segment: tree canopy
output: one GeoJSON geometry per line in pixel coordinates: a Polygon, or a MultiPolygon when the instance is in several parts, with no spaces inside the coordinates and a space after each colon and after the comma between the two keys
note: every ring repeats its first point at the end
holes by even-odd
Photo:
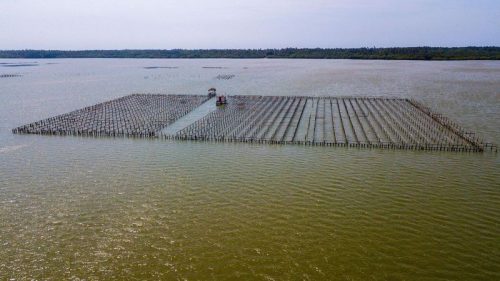
{"type": "Polygon", "coordinates": [[[177,49],[165,50],[155,49],[133,50],[129,49],[119,50],[0,50],[0,58],[88,58],[287,58],[292,59],[296,58],[301,59],[366,59],[389,60],[500,60],[500,47],[454,47],[450,48],[438,47],[399,47],[397,48],[317,48],[294,48],[272,49],[177,49]]]}

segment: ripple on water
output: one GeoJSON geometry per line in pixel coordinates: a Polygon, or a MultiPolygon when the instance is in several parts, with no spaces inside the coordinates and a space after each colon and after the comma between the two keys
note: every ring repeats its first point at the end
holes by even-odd
{"type": "MultiPolygon", "coordinates": [[[[51,66],[53,79],[37,72],[23,78],[23,85],[6,83],[8,97],[0,106],[0,120],[6,120],[0,138],[0,279],[64,279],[107,280],[111,279],[204,280],[258,279],[271,280],[295,279],[316,280],[413,280],[499,280],[500,250],[498,236],[500,222],[499,157],[494,155],[286,146],[157,141],[145,140],[11,136],[8,128],[120,96],[137,87],[136,71],[152,61],[107,61],[99,67],[84,59],[76,64],[79,74],[88,69],[89,82],[84,88],[75,76],[60,78],[61,73],[75,73],[73,60],[51,66]],[[101,73],[108,64],[114,67],[112,73],[121,77],[118,82],[101,73]],[[21,114],[11,109],[25,108],[21,114]],[[25,85],[37,85],[33,91],[25,85]],[[115,67],[124,71],[117,74],[115,67]],[[22,96],[23,104],[16,103],[22,96]]],[[[243,93],[250,92],[256,81],[261,81],[262,92],[277,94],[303,94],[311,91],[306,82],[314,76],[317,93],[364,94],[373,89],[374,94],[404,86],[412,91],[404,95],[416,96],[471,125],[495,138],[498,134],[498,124],[483,122],[481,112],[497,112],[498,103],[495,94],[499,84],[485,72],[469,78],[481,81],[489,79],[490,84],[464,83],[456,86],[455,74],[438,72],[444,66],[440,63],[383,62],[383,66],[373,62],[313,62],[322,68],[311,75],[309,62],[287,61],[259,62],[248,61],[219,61],[231,66],[240,81],[255,81],[236,85],[243,93]],[[465,97],[464,89],[479,93],[467,97],[474,105],[474,111],[455,99],[465,97]],[[242,63],[250,64],[256,73],[238,73],[242,63]],[[275,69],[272,63],[295,66],[295,71],[275,69]],[[276,77],[283,78],[287,85],[276,87],[276,77]],[[330,81],[333,74],[336,85],[319,85],[330,81]]],[[[202,69],[192,61],[179,61],[179,75],[169,81],[173,90],[185,90],[178,80],[191,69],[202,69]]],[[[149,84],[140,84],[139,88],[164,87],[166,81],[149,79],[149,84]]],[[[183,85],[205,85],[183,81],[183,85]]],[[[212,81],[213,73],[208,73],[205,78],[212,81]]]]}

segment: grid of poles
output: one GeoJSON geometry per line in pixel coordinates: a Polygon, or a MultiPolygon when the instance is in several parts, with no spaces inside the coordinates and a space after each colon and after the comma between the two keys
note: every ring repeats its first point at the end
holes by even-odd
{"type": "Polygon", "coordinates": [[[209,98],[205,96],[172,95],[150,94],[133,94],[61,115],[42,120],[13,129],[13,133],[24,134],[65,135],[87,136],[140,137],[152,137],[156,136],[157,132],[174,122],[200,105],[209,98]]]}
{"type": "Polygon", "coordinates": [[[208,100],[206,96],[134,94],[12,129],[14,133],[64,135],[148,137],[164,139],[283,144],[289,144],[397,149],[481,152],[486,150],[497,151],[496,145],[482,141],[475,134],[464,129],[447,118],[414,100],[393,98],[355,97],[258,96],[229,96],[227,105],[218,108],[174,134],[165,134],[160,131],[208,100]]]}
{"type": "Polygon", "coordinates": [[[448,119],[432,111],[415,100],[390,98],[352,97],[308,97],[230,96],[228,100],[228,104],[172,135],[160,135],[161,138],[185,140],[195,140],[237,142],[249,142],[279,144],[292,144],[330,146],[365,147],[397,149],[481,152],[487,149],[495,151],[497,146],[484,142],[448,119]]]}

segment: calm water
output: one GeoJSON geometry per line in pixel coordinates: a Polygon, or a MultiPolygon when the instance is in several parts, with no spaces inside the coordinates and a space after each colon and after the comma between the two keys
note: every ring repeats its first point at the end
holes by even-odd
{"type": "Polygon", "coordinates": [[[203,94],[212,86],[229,94],[292,95],[385,95],[417,98],[493,142],[500,143],[500,62],[401,62],[330,60],[74,60],[0,60],[0,74],[17,73],[23,77],[0,78],[0,279],[55,280],[67,279],[106,280],[112,279],[211,280],[500,280],[500,157],[496,154],[447,153],[291,146],[178,142],[103,138],[55,137],[10,134],[13,127],[135,92],[203,94]],[[2,63],[36,62],[36,66],[4,67],[2,63]],[[216,80],[218,74],[235,74],[232,80],[216,80]],[[150,66],[177,67],[171,68],[143,69],[150,66]]]}

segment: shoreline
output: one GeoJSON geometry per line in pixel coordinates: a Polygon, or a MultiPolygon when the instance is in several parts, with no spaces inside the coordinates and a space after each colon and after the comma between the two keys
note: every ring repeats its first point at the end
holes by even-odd
{"type": "Polygon", "coordinates": [[[151,49],[81,50],[37,50],[33,49],[17,50],[0,50],[0,59],[23,59],[84,58],[116,58],[125,59],[129,58],[142,59],[238,59],[337,59],[364,60],[407,60],[430,61],[454,61],[477,60],[500,60],[500,47],[490,46],[488,47],[452,47],[448,48],[434,47],[413,47],[391,48],[352,48],[348,49],[332,48],[295,48],[273,49],[151,49]]]}

